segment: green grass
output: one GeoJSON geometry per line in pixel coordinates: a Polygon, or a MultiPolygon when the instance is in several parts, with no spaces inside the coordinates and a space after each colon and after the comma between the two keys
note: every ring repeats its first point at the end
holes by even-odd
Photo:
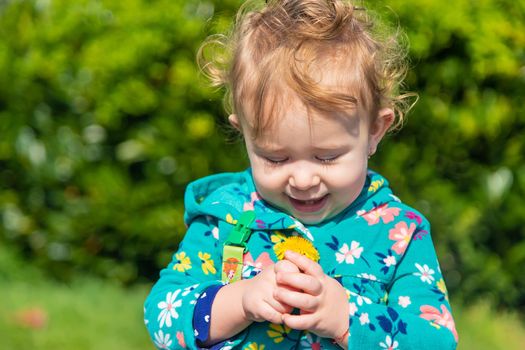
{"type": "Polygon", "coordinates": [[[1,285],[0,290],[0,299],[2,303],[0,318],[1,350],[49,349],[59,350],[120,349],[147,349],[152,348],[142,320],[142,305],[147,291],[145,287],[126,290],[95,280],[86,280],[67,286],[40,282],[34,283],[20,281],[1,285]],[[20,314],[29,309],[38,310],[46,315],[47,320],[42,328],[26,326],[20,319],[20,314]]]}
{"type": "Polygon", "coordinates": [[[454,315],[460,340],[458,350],[482,350],[486,349],[495,350],[520,350],[525,348],[525,326],[523,322],[516,313],[502,312],[496,312],[486,303],[480,303],[467,308],[453,307],[454,315]]]}
{"type": "Polygon", "coordinates": [[[143,323],[143,303],[149,288],[145,286],[138,286],[128,290],[106,281],[86,278],[79,278],[69,285],[48,281],[33,267],[26,264],[9,250],[0,246],[0,350],[117,350],[154,349],[143,323]],[[20,318],[28,310],[37,310],[36,314],[45,315],[45,321],[41,324],[28,325],[20,318]]]}
{"type": "MultiPolygon", "coordinates": [[[[22,265],[20,261],[0,248],[0,298],[2,307],[0,309],[0,350],[87,350],[94,349],[116,350],[153,349],[142,320],[142,305],[148,290],[147,286],[125,289],[105,281],[83,278],[69,285],[58,284],[46,281],[31,267],[22,265]],[[27,310],[36,310],[44,314],[47,319],[40,328],[25,325],[20,319],[20,314],[27,310]]],[[[453,308],[460,339],[459,350],[481,349],[502,350],[522,349],[525,342],[525,326],[515,313],[497,313],[486,304],[478,304],[470,307],[462,307],[457,305],[453,308]]]]}

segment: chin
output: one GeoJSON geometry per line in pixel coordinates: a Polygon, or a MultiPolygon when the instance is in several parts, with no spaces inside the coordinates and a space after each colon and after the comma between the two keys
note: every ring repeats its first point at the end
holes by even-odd
{"type": "Polygon", "coordinates": [[[318,224],[326,220],[326,216],[316,215],[318,216],[311,216],[305,215],[307,216],[302,215],[292,214],[294,217],[302,223],[306,225],[313,225],[318,224]]]}
{"type": "Polygon", "coordinates": [[[324,220],[320,219],[322,220],[307,220],[297,219],[304,225],[315,225],[319,224],[324,220]]]}

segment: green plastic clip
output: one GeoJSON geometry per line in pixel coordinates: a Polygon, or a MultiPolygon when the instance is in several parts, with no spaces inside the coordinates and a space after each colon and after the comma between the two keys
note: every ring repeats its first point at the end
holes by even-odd
{"type": "Polygon", "coordinates": [[[245,247],[248,239],[251,233],[251,229],[249,227],[255,219],[255,211],[246,211],[242,213],[242,214],[236,225],[232,230],[229,235],[225,244],[228,245],[240,246],[245,247]]]}
{"type": "Polygon", "coordinates": [[[228,283],[232,283],[241,279],[242,275],[243,259],[243,255],[246,249],[246,244],[251,234],[251,229],[249,228],[255,219],[255,211],[245,211],[240,217],[236,225],[229,234],[223,249],[222,274],[222,281],[228,283]]]}

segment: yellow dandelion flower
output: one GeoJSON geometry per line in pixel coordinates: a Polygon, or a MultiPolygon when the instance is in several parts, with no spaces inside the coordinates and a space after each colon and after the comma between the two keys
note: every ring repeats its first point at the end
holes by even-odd
{"type": "Polygon", "coordinates": [[[202,263],[201,267],[204,273],[204,274],[208,275],[209,273],[214,274],[216,273],[216,269],[214,265],[214,261],[210,259],[211,255],[208,253],[199,252],[198,255],[199,259],[201,259],[201,263],[202,263]]]}
{"type": "Polygon", "coordinates": [[[187,256],[185,252],[181,252],[175,254],[177,261],[173,266],[173,270],[175,270],[179,272],[184,272],[190,269],[191,269],[191,261],[189,257],[190,256],[187,256]]]}
{"type": "Polygon", "coordinates": [[[267,331],[267,335],[277,344],[283,341],[288,335],[288,334],[291,330],[292,329],[284,325],[276,324],[271,324],[269,325],[270,329],[267,331]]]}
{"type": "Polygon", "coordinates": [[[291,250],[298,253],[303,255],[316,262],[319,260],[320,256],[317,250],[310,241],[302,237],[296,236],[291,236],[286,238],[282,241],[273,246],[274,251],[278,259],[281,260],[284,258],[284,255],[287,250],[291,250]]]}
{"type": "Polygon", "coordinates": [[[247,346],[242,349],[245,350],[263,350],[265,349],[265,345],[264,344],[258,345],[257,343],[253,342],[247,345],[247,346]]]}
{"type": "Polygon", "coordinates": [[[272,243],[276,244],[281,242],[287,238],[282,232],[278,231],[274,231],[274,235],[273,233],[270,238],[272,243]]]}

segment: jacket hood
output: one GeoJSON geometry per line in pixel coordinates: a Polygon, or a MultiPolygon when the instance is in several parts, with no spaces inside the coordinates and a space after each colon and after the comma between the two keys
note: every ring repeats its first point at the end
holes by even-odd
{"type": "MultiPolygon", "coordinates": [[[[257,230],[270,230],[295,229],[309,236],[307,229],[295,218],[270,205],[259,196],[254,183],[250,168],[242,172],[234,173],[225,173],[208,176],[195,181],[189,184],[185,193],[185,205],[186,211],[183,219],[188,226],[194,218],[202,215],[215,217],[234,225],[240,217],[243,211],[254,210],[256,215],[256,219],[250,228],[257,230]]],[[[368,171],[364,187],[356,200],[340,213],[334,217],[312,226],[322,226],[332,222],[338,222],[345,218],[366,212],[382,204],[392,201],[399,201],[392,193],[387,180],[382,176],[372,171],[368,171]]]]}

